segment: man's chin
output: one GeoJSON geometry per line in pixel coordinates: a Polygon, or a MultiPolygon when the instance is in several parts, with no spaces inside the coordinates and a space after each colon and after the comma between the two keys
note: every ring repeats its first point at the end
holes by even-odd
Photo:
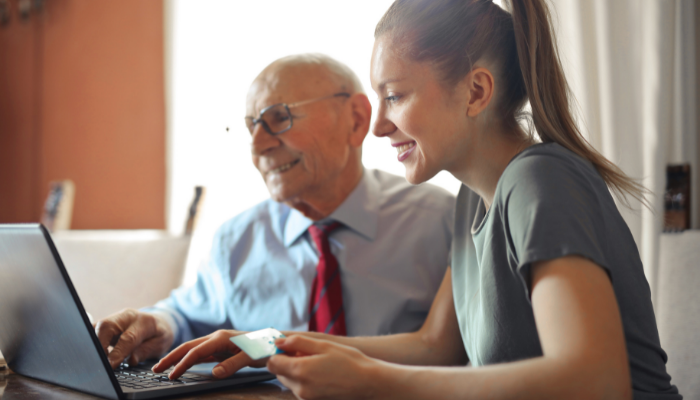
{"type": "Polygon", "coordinates": [[[270,194],[270,198],[274,201],[281,203],[292,203],[295,199],[299,197],[299,194],[297,190],[292,190],[292,188],[279,187],[276,185],[272,187],[268,185],[268,190],[270,194]]]}

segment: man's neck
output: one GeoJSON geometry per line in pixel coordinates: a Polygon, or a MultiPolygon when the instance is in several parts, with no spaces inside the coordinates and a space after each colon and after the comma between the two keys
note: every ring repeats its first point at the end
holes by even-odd
{"type": "Polygon", "coordinates": [[[364,169],[361,164],[356,168],[348,169],[342,174],[332,181],[329,185],[310,191],[301,197],[285,202],[289,206],[297,210],[310,219],[314,221],[322,220],[332,214],[347,198],[356,188],[362,178],[364,169]]]}

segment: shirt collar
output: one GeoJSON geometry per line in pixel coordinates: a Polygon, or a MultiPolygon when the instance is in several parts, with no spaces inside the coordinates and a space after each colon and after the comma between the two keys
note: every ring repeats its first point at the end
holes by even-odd
{"type": "MultiPolygon", "coordinates": [[[[379,194],[380,190],[379,183],[372,173],[364,170],[361,180],[345,201],[327,218],[338,221],[371,241],[375,239],[379,216],[379,194]]],[[[296,209],[291,209],[284,228],[284,243],[286,247],[290,247],[313,224],[312,220],[306,217],[296,209]]]]}

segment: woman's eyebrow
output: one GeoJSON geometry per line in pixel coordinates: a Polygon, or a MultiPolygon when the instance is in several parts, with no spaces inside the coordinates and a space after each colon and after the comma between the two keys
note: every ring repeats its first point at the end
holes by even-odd
{"type": "Polygon", "coordinates": [[[384,90],[387,84],[392,83],[398,82],[403,80],[406,78],[391,78],[381,82],[378,86],[378,90],[381,92],[384,90]]]}

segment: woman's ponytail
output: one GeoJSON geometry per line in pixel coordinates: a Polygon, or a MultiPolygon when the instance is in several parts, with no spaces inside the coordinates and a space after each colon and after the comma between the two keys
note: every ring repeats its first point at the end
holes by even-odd
{"type": "Polygon", "coordinates": [[[648,206],[648,202],[644,196],[649,190],[625,174],[615,165],[593,148],[583,137],[574,120],[570,104],[573,97],[564,75],[554,37],[550,14],[544,0],[508,0],[509,8],[513,18],[513,25],[518,59],[532,113],[532,121],[542,142],[555,142],[584,158],[591,162],[621,202],[629,207],[628,194],[648,206]]]}

